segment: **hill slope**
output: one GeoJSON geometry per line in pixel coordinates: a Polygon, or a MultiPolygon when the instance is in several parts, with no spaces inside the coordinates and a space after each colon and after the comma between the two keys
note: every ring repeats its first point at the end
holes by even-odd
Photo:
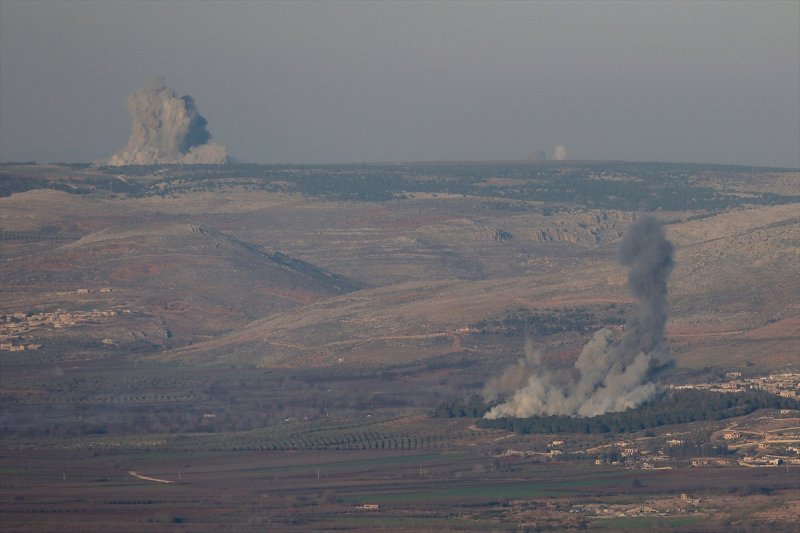
{"type": "MultiPolygon", "coordinates": [[[[382,364],[469,351],[480,355],[492,340],[471,333],[466,326],[515,308],[550,309],[631,303],[625,283],[626,271],[613,260],[613,255],[597,248],[597,258],[589,260],[590,252],[580,252],[581,261],[560,261],[558,272],[478,280],[448,280],[404,283],[362,291],[259,320],[242,329],[215,340],[166,355],[183,361],[232,362],[270,366],[330,365],[340,361],[382,364]]],[[[765,325],[800,314],[797,258],[800,240],[800,222],[792,206],[753,208],[692,221],[669,224],[668,235],[677,243],[677,266],[670,283],[670,298],[673,308],[668,330],[678,359],[692,365],[742,364],[751,358],[768,367],[789,363],[799,340],[794,329],[773,337],[747,334],[765,325]]],[[[469,241],[451,241],[451,247],[466,255],[459,247],[473,246],[469,241]]],[[[517,340],[517,351],[521,351],[522,340],[517,340]]]]}
{"type": "Polygon", "coordinates": [[[162,222],[146,222],[130,227],[113,226],[64,244],[56,242],[53,247],[12,259],[0,273],[0,283],[13,289],[5,305],[12,305],[16,294],[42,293],[42,304],[56,292],[74,292],[85,290],[96,295],[100,289],[109,290],[107,303],[156,315],[173,340],[169,344],[181,344],[223,332],[272,313],[287,311],[322,299],[360,289],[362,285],[275,250],[266,250],[214,231],[203,225],[162,222]]]}

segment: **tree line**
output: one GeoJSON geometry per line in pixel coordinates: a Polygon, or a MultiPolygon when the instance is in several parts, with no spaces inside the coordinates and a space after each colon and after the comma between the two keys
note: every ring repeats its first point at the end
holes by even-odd
{"type": "MultiPolygon", "coordinates": [[[[677,390],[667,392],[656,399],[625,411],[608,413],[593,417],[579,417],[555,415],[520,418],[507,417],[489,420],[481,418],[477,423],[478,427],[503,429],[521,434],[540,433],[546,434],[559,433],[582,433],[586,434],[609,433],[622,433],[643,430],[661,426],[711,420],[719,420],[748,414],[758,409],[768,408],[781,409],[799,409],[800,403],[797,399],[781,397],[765,391],[755,391],[728,393],[697,390],[677,390]]],[[[457,400],[441,404],[433,413],[439,417],[469,417],[480,418],[492,407],[479,396],[475,395],[464,401],[457,400]]]]}

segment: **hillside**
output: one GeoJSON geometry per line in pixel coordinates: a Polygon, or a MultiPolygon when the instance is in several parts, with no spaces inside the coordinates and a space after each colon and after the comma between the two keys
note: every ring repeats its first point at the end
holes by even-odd
{"type": "MultiPolygon", "coordinates": [[[[383,365],[450,356],[486,361],[514,358],[524,339],[503,334],[476,334],[473,324],[500,319],[515,310],[558,312],[568,308],[588,309],[602,320],[632,303],[625,285],[626,271],[615,262],[617,244],[638,214],[656,209],[677,249],[676,268],[669,285],[672,314],[667,330],[680,363],[695,366],[741,365],[755,358],[764,367],[789,363],[797,332],[791,329],[769,336],[749,335],[768,325],[779,329],[800,313],[797,257],[800,252],[799,188],[796,172],[771,169],[613,162],[582,162],[565,164],[480,163],[294,167],[128,167],[124,171],[76,166],[3,166],[0,177],[8,190],[23,190],[0,199],[3,257],[0,278],[3,288],[3,312],[94,308],[131,310],[120,323],[35,334],[51,348],[70,335],[125,344],[122,339],[144,339],[167,360],[269,366],[383,365]]],[[[569,360],[592,332],[574,331],[540,341],[543,349],[569,360]]]]}
{"type": "MultiPolygon", "coordinates": [[[[231,330],[249,321],[279,312],[283,312],[326,298],[360,289],[363,285],[277,251],[250,244],[212,230],[201,224],[191,224],[164,219],[157,221],[146,219],[132,220],[125,215],[119,216],[107,215],[110,224],[99,231],[90,231],[80,238],[74,234],[70,240],[40,235],[27,241],[8,241],[4,246],[9,252],[0,275],[5,294],[3,307],[6,313],[36,309],[52,310],[77,306],[123,309],[140,315],[144,322],[130,324],[131,330],[98,331],[96,335],[116,342],[128,337],[146,338],[164,348],[191,342],[231,330]],[[25,253],[13,254],[15,248],[24,248],[25,253]]],[[[80,209],[79,205],[65,205],[73,212],[50,212],[69,220],[80,209]]],[[[39,199],[23,198],[26,207],[39,199]]],[[[44,192],[44,196],[58,196],[64,193],[44,192]]]]}
{"type": "Polygon", "coordinates": [[[18,529],[126,523],[129,530],[189,528],[216,532],[242,520],[242,508],[259,516],[244,529],[363,529],[399,525],[411,530],[519,528],[582,529],[596,527],[678,530],[793,529],[798,501],[798,349],[800,337],[800,175],[797,171],[679,164],[606,162],[509,163],[98,168],[87,165],[0,165],[0,467],[4,482],[0,511],[18,529]],[[634,263],[649,257],[648,279],[651,326],[644,331],[628,318],[638,308],[627,283],[628,269],[643,270],[618,263],[619,248],[641,245],[634,263]],[[573,418],[595,400],[605,413],[598,418],[573,418]],[[498,409],[514,417],[485,422],[476,417],[498,409]],[[671,309],[664,328],[660,319],[664,287],[671,309]],[[675,363],[662,350],[665,335],[675,363]]]}

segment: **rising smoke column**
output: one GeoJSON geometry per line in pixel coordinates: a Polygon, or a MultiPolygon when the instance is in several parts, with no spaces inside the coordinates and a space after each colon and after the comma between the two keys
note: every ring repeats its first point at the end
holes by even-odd
{"type": "Polygon", "coordinates": [[[132,133],[126,147],[113,155],[107,164],[114,166],[181,163],[192,164],[215,164],[228,162],[227,150],[224,146],[209,142],[211,136],[206,127],[208,122],[198,111],[192,96],[178,97],[175,91],[166,85],[162,79],[156,79],[151,82],[147,88],[134,93],[127,99],[127,106],[133,120],[132,133]]]}
{"type": "Polygon", "coordinates": [[[621,243],[619,253],[621,264],[630,267],[628,285],[637,302],[636,311],[627,321],[623,338],[614,343],[611,331],[600,329],[583,348],[574,366],[579,377],[552,372],[542,367],[540,355],[526,341],[525,358],[488,383],[484,395],[491,400],[504,393],[511,394],[506,402],[498,405],[488,412],[485,418],[514,417],[527,417],[535,415],[562,415],[593,416],[634,407],[652,397],[656,390],[656,385],[652,380],[653,374],[671,362],[670,354],[664,338],[664,330],[668,313],[667,282],[673,266],[672,254],[673,246],[666,238],[660,222],[652,217],[644,217],[632,226],[621,243]]]}

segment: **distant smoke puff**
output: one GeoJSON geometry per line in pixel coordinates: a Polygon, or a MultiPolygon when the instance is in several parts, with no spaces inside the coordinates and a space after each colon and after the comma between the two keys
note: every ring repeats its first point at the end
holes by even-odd
{"type": "Polygon", "coordinates": [[[553,159],[559,161],[561,161],[566,160],[567,156],[567,152],[566,148],[562,145],[558,145],[555,149],[554,151],[554,155],[553,159]]]}
{"type": "Polygon", "coordinates": [[[635,407],[652,397],[657,388],[652,379],[655,373],[672,361],[664,336],[668,308],[667,295],[667,282],[673,266],[672,256],[673,246],[665,237],[662,226],[655,218],[645,217],[632,226],[620,244],[620,262],[631,268],[627,283],[637,302],[636,313],[626,322],[624,338],[615,343],[612,338],[612,331],[600,329],[583,348],[574,366],[579,378],[550,371],[542,366],[540,355],[533,350],[530,341],[526,341],[525,358],[504,371],[502,375],[488,382],[483,395],[491,401],[502,395],[508,400],[492,408],[486,417],[491,419],[509,416],[522,418],[537,415],[575,415],[588,417],[635,407]]]}
{"type": "Polygon", "coordinates": [[[207,121],[198,111],[191,96],[178,97],[175,91],[166,85],[162,79],[152,80],[147,88],[134,93],[127,99],[127,106],[133,120],[132,134],[125,148],[116,153],[107,163],[114,166],[186,163],[184,164],[220,164],[228,161],[227,149],[221,145],[208,142],[212,136],[206,128],[207,121]]]}

